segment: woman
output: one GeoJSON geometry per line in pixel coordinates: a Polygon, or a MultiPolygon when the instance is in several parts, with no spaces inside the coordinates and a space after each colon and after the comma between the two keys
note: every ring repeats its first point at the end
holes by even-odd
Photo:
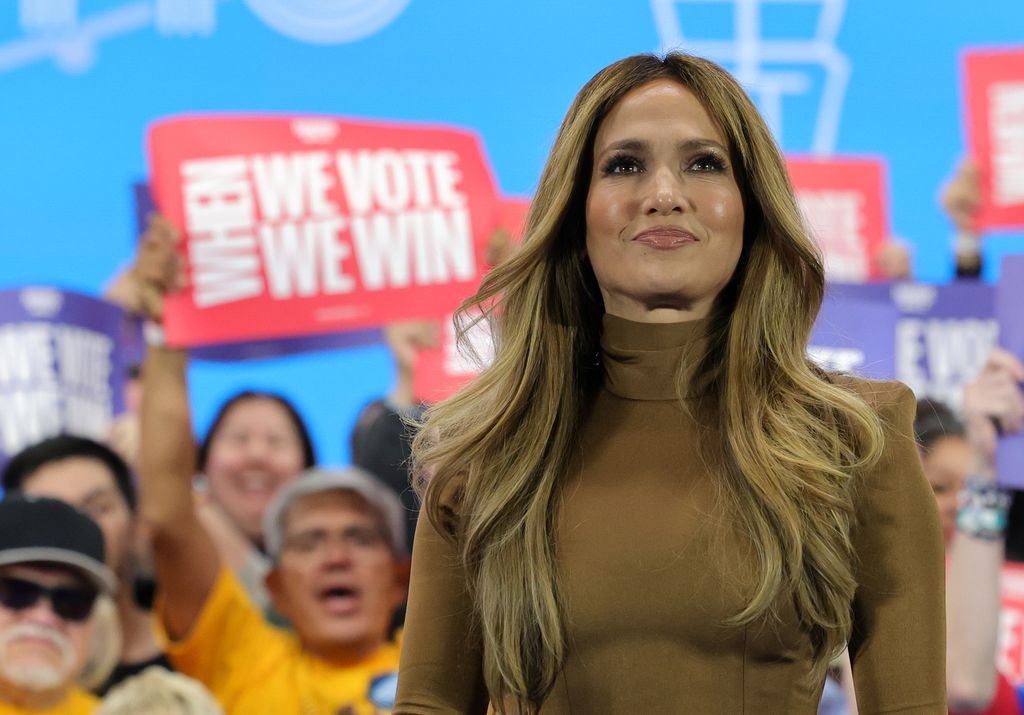
{"type": "Polygon", "coordinates": [[[494,364],[460,393],[429,411],[414,448],[428,518],[419,520],[396,713],[484,713],[489,701],[498,711],[556,713],[814,713],[829,659],[849,642],[862,712],[944,713],[942,542],[912,436],[913,396],[903,385],[827,376],[808,363],[803,350],[823,294],[822,261],[802,226],[784,164],[762,119],[736,82],[718,66],[698,58],[633,56],[607,67],[586,85],[569,109],[538,186],[521,251],[491,273],[472,303],[490,312],[497,340],[494,364]]]}

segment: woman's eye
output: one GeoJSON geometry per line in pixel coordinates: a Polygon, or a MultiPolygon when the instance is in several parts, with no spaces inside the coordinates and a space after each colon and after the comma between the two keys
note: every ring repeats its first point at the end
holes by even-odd
{"type": "Polygon", "coordinates": [[[690,169],[700,172],[720,172],[725,170],[726,166],[725,162],[719,155],[712,153],[707,153],[694,158],[690,164],[690,169]]]}
{"type": "Polygon", "coordinates": [[[602,168],[603,175],[622,175],[639,173],[643,171],[643,165],[641,161],[635,157],[627,155],[615,155],[605,162],[602,168]]]}

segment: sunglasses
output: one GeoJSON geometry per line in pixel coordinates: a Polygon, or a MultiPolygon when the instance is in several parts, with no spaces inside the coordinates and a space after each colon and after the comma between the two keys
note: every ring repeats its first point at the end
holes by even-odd
{"type": "Polygon", "coordinates": [[[53,612],[67,622],[80,622],[89,618],[98,595],[97,590],[84,587],[64,586],[49,588],[28,580],[12,577],[0,577],[0,605],[12,610],[17,611],[33,607],[43,596],[48,599],[53,612]]]}

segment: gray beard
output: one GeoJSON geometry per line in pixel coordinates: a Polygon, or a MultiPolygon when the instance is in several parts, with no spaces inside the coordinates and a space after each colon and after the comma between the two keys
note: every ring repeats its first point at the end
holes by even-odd
{"type": "Polygon", "coordinates": [[[74,665],[74,653],[66,638],[50,629],[26,623],[12,626],[0,634],[0,676],[12,685],[36,693],[57,689],[69,685],[74,665]],[[21,663],[10,657],[7,652],[13,643],[24,637],[42,638],[53,644],[60,654],[60,662],[54,665],[21,663]]]}

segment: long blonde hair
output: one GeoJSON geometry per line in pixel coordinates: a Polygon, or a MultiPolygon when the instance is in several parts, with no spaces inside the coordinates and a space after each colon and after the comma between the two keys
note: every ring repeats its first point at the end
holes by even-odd
{"type": "Polygon", "coordinates": [[[458,543],[471,590],[484,649],[483,674],[495,705],[534,710],[553,683],[567,650],[553,547],[559,489],[571,459],[586,400],[602,379],[594,358],[598,354],[603,308],[594,273],[585,259],[585,210],[595,134],[604,116],[629,91],[656,79],[673,79],[693,92],[728,139],[745,208],[744,249],[733,279],[715,302],[708,350],[698,372],[706,396],[698,405],[720,439],[704,446],[707,463],[722,465],[725,499],[756,553],[757,581],[747,606],[731,620],[735,625],[749,623],[773,613],[781,595],[791,600],[814,645],[816,674],[845,643],[851,631],[850,606],[855,588],[854,557],[849,535],[852,515],[851,474],[877,460],[881,443],[880,419],[861,399],[834,384],[805,359],[805,346],[825,290],[823,262],[801,221],[784,163],[765,123],[736,81],[719,66],[699,58],[673,52],[663,59],[648,55],[629,57],[601,70],[578,94],[567,113],[546,164],[530,210],[521,250],[487,275],[480,290],[460,311],[465,325],[477,309],[491,322],[496,348],[494,362],[458,394],[429,410],[414,446],[417,482],[428,518],[458,543]]]}

